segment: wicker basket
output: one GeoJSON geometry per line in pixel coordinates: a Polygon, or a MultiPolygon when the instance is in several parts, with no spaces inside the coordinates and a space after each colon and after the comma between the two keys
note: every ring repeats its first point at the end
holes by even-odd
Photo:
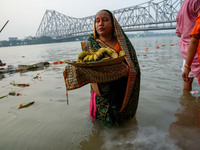
{"type": "Polygon", "coordinates": [[[67,89],[68,90],[79,88],[89,83],[101,83],[110,82],[116,80],[120,78],[128,75],[128,67],[123,61],[123,60],[125,57],[119,57],[115,59],[111,59],[102,61],[101,62],[85,64],[81,63],[82,64],[76,63],[68,62],[63,72],[64,77],[67,89]]]}
{"type": "Polygon", "coordinates": [[[122,63],[125,57],[126,56],[121,56],[117,58],[105,58],[99,61],[87,62],[83,62],[83,63],[75,61],[70,61],[68,60],[64,61],[64,62],[72,65],[78,67],[92,67],[103,66],[114,65],[112,64],[122,63]]]}

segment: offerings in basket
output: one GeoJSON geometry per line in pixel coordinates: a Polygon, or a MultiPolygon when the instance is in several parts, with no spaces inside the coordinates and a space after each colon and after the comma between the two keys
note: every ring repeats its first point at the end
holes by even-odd
{"type": "Polygon", "coordinates": [[[80,52],[76,61],[64,61],[70,65],[66,65],[66,66],[63,72],[67,89],[68,90],[70,90],[78,88],[88,83],[101,83],[110,82],[116,80],[120,78],[128,75],[128,66],[123,62],[126,56],[124,50],[120,50],[119,54],[115,52],[108,48],[101,48],[97,50],[84,51],[80,52]]]}
{"type": "Polygon", "coordinates": [[[78,62],[89,62],[98,61],[104,58],[116,58],[120,56],[124,56],[125,55],[125,51],[123,50],[120,51],[119,56],[117,52],[115,52],[108,48],[101,48],[97,50],[86,51],[82,51],[78,56],[78,62]]]}
{"type": "Polygon", "coordinates": [[[116,52],[115,52],[108,48],[101,48],[97,50],[83,51],[78,55],[77,61],[64,61],[67,63],[75,66],[84,67],[102,66],[110,65],[122,62],[124,60],[125,56],[125,51],[123,50],[120,51],[119,54],[116,52]]]}

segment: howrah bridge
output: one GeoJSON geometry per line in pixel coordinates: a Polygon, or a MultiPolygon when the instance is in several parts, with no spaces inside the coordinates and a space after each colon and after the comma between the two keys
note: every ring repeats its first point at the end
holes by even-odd
{"type": "MultiPolygon", "coordinates": [[[[181,6],[184,0],[163,0],[156,3],[152,0],[145,3],[125,8],[112,11],[112,12],[125,32],[143,31],[156,30],[167,30],[176,28],[176,19],[177,13],[181,6]]],[[[65,39],[76,38],[80,37],[87,36],[93,32],[94,28],[94,22],[95,16],[90,16],[82,18],[74,18],[60,13],[53,10],[46,10],[42,20],[36,33],[36,37],[44,36],[48,36],[54,39],[65,39]]]]}

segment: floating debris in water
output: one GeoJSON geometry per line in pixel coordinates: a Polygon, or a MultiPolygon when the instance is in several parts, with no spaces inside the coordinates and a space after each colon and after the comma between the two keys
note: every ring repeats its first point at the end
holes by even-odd
{"type": "Polygon", "coordinates": [[[53,64],[56,65],[59,63],[56,61],[54,61],[53,64]]]}
{"type": "Polygon", "coordinates": [[[29,84],[20,84],[12,83],[13,82],[9,83],[14,86],[23,87],[27,87],[31,85],[29,84]]]}
{"type": "Polygon", "coordinates": [[[16,95],[16,92],[9,92],[9,95],[14,96],[16,95]]]}
{"type": "Polygon", "coordinates": [[[1,96],[0,99],[7,97],[9,95],[3,95],[5,96],[1,96]]]}
{"type": "Polygon", "coordinates": [[[24,105],[22,104],[20,104],[18,109],[25,108],[29,107],[35,103],[34,101],[33,101],[29,103],[24,105]]]}
{"type": "Polygon", "coordinates": [[[10,91],[8,95],[13,96],[18,96],[22,94],[18,93],[17,93],[14,91],[11,92],[10,91]]]}
{"type": "Polygon", "coordinates": [[[190,92],[192,95],[197,94],[200,92],[197,90],[193,90],[195,91],[190,91],[190,92]]]}
{"type": "Polygon", "coordinates": [[[44,72],[40,72],[42,73],[36,73],[38,74],[34,77],[32,78],[35,79],[41,79],[41,76],[38,76],[44,72]]]}
{"type": "Polygon", "coordinates": [[[19,68],[18,71],[21,72],[24,70],[21,68],[19,68]]]}
{"type": "Polygon", "coordinates": [[[33,79],[38,79],[38,75],[37,74],[34,78],[33,76],[33,79]]]}
{"type": "Polygon", "coordinates": [[[54,61],[53,63],[54,65],[66,63],[64,61],[60,60],[58,61],[54,61]]]}
{"type": "Polygon", "coordinates": [[[6,95],[0,97],[0,99],[10,96],[20,96],[22,94],[18,93],[15,93],[17,92],[13,91],[11,92],[10,92],[6,95]]]}
{"type": "Polygon", "coordinates": [[[59,64],[63,64],[65,62],[63,61],[59,61],[59,64]]]}

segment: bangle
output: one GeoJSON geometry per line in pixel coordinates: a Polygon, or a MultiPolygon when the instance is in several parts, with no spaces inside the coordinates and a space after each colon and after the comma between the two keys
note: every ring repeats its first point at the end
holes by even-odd
{"type": "Polygon", "coordinates": [[[184,68],[188,70],[191,70],[190,66],[186,64],[185,64],[184,68]]]}

